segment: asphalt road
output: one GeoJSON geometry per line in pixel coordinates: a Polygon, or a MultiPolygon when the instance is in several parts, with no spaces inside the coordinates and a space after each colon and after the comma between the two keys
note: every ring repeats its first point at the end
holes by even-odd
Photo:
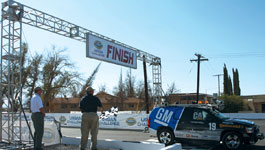
{"type": "MultiPolygon", "coordinates": [[[[109,139],[125,141],[136,141],[141,142],[145,141],[152,142],[158,142],[156,137],[152,136],[151,137],[149,133],[145,133],[141,131],[123,130],[101,130],[103,129],[99,130],[98,139],[105,140],[105,139],[109,139]]],[[[210,150],[223,150],[223,147],[219,145],[220,146],[210,146],[198,145],[194,145],[182,144],[183,149],[189,150],[190,149],[210,150]]],[[[81,132],[79,128],[62,128],[62,132],[63,136],[77,137],[81,137],[81,132]]],[[[261,141],[258,141],[255,145],[245,146],[244,149],[247,150],[265,150],[265,139],[261,141]]],[[[261,132],[265,133],[265,120],[253,120],[254,122],[258,124],[261,128],[260,127],[261,132]]]]}

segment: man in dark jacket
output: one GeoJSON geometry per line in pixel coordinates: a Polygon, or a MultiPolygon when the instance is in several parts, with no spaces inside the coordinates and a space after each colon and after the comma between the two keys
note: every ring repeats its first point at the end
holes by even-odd
{"type": "Polygon", "coordinates": [[[81,133],[81,150],[84,150],[87,146],[88,141],[89,133],[91,134],[91,144],[90,149],[92,150],[96,150],[97,148],[97,139],[99,123],[99,118],[97,114],[97,108],[99,107],[101,108],[101,112],[103,113],[103,109],[102,104],[99,99],[95,96],[93,96],[94,92],[94,89],[90,87],[89,87],[86,89],[87,95],[83,97],[82,98],[80,102],[80,106],[79,106],[82,113],[81,133]]]}

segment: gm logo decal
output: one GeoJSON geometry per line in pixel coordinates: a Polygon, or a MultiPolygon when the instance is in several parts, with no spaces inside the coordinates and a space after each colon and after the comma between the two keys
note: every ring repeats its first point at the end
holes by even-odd
{"type": "Polygon", "coordinates": [[[154,122],[155,122],[164,126],[168,126],[169,123],[172,117],[174,112],[163,108],[160,108],[157,112],[157,114],[156,114],[154,122]]]}
{"type": "Polygon", "coordinates": [[[96,40],[94,43],[94,46],[98,49],[102,49],[103,47],[102,43],[100,41],[96,40]]]}
{"type": "Polygon", "coordinates": [[[129,126],[132,126],[136,124],[136,119],[131,117],[127,119],[126,122],[129,126]]]}

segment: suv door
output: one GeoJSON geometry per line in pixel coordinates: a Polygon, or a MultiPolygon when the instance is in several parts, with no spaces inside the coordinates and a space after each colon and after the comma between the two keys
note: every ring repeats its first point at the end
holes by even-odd
{"type": "Polygon", "coordinates": [[[200,108],[187,107],[184,111],[181,119],[179,123],[178,129],[175,133],[176,137],[182,135],[182,137],[187,139],[202,140],[210,140],[219,141],[220,139],[220,134],[221,132],[219,126],[220,120],[213,115],[209,110],[200,108]]]}
{"type": "Polygon", "coordinates": [[[198,138],[199,139],[214,141],[219,141],[220,139],[221,131],[219,127],[220,121],[220,120],[211,113],[210,110],[201,108],[193,108],[192,111],[192,118],[188,127],[188,128],[190,131],[191,136],[194,136],[198,138]]]}
{"type": "Polygon", "coordinates": [[[174,132],[176,138],[181,139],[185,139],[190,137],[190,122],[192,119],[192,113],[193,113],[191,109],[187,107],[185,107],[182,115],[178,123],[178,125],[175,131],[174,132]]]}

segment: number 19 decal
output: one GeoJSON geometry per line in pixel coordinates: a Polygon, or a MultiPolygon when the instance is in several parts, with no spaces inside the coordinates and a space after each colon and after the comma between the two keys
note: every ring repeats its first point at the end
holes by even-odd
{"type": "Polygon", "coordinates": [[[216,123],[209,123],[209,130],[213,130],[212,131],[216,130],[216,123]]]}

